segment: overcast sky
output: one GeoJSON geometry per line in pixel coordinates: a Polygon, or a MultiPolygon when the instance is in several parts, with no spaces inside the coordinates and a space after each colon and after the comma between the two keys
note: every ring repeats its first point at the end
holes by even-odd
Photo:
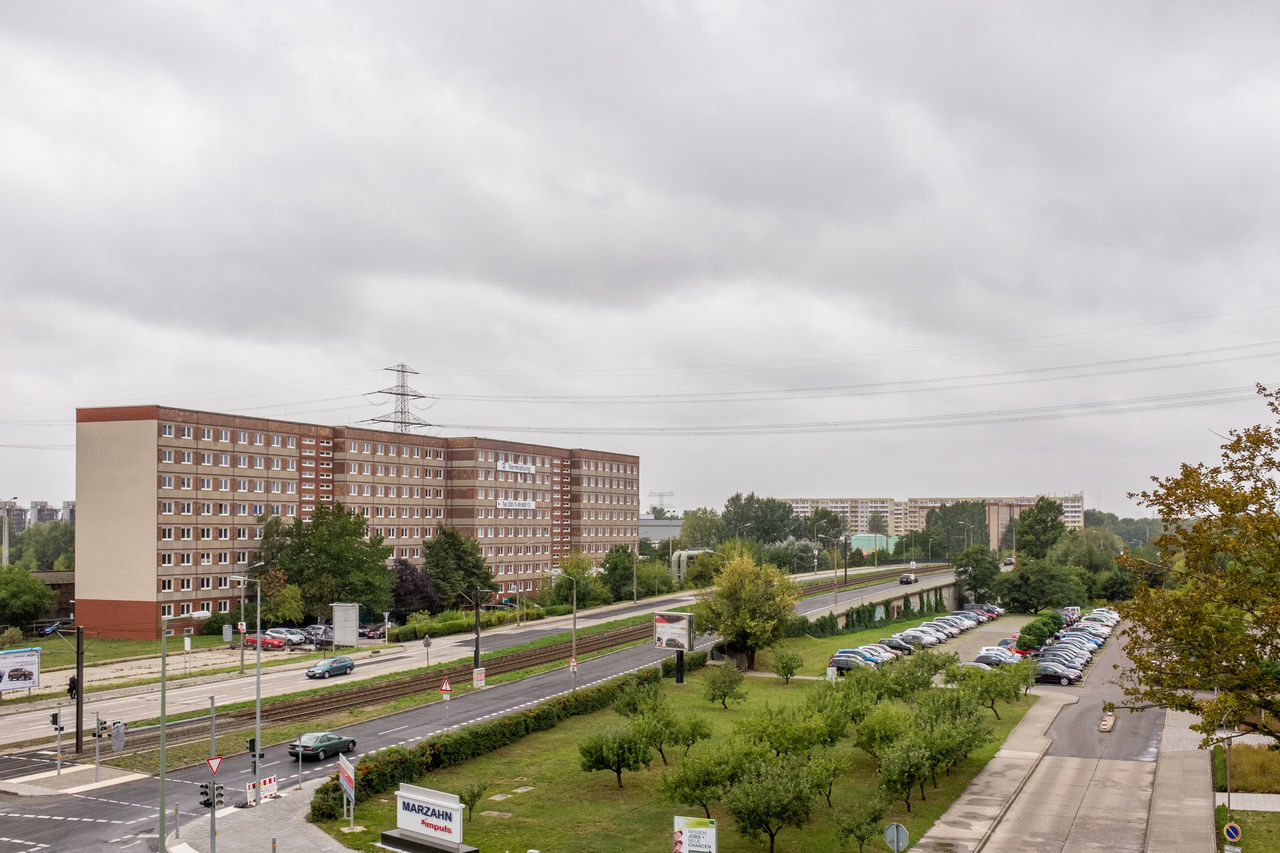
{"type": "Polygon", "coordinates": [[[640,454],[642,503],[719,508],[736,490],[774,497],[1085,494],[1086,507],[1146,516],[1126,495],[1188,462],[1215,459],[1225,431],[1269,419],[1251,386],[1280,381],[1280,175],[1280,4],[1257,3],[435,2],[53,2],[0,4],[0,497],[57,502],[74,497],[74,409],[152,403],[318,423],[353,424],[391,412],[389,365],[410,364],[418,414],[436,435],[477,435],[640,454]]]}

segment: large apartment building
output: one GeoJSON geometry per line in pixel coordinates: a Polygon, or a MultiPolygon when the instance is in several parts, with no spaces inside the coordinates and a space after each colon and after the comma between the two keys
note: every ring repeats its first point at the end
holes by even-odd
{"type": "MultiPolygon", "coordinates": [[[[1034,505],[1038,497],[919,497],[901,501],[891,498],[782,498],[791,505],[794,515],[807,517],[818,508],[828,509],[844,520],[846,532],[855,535],[868,533],[868,518],[877,513],[887,520],[887,534],[898,536],[913,530],[923,530],[928,510],[962,501],[982,503],[986,508],[989,548],[998,549],[1001,534],[1022,511],[1034,505]]],[[[1048,495],[1063,505],[1063,521],[1067,529],[1078,530],[1083,528],[1084,500],[1082,494],[1048,495]]]]}
{"type": "Polygon", "coordinates": [[[239,603],[239,590],[229,577],[243,572],[254,557],[263,515],[308,519],[319,506],[339,503],[364,515],[371,535],[381,535],[393,554],[420,565],[423,546],[443,523],[474,537],[503,592],[536,591],[569,552],[579,550],[597,562],[616,544],[637,550],[639,533],[639,458],[633,455],[473,438],[441,438],[352,427],[316,425],[156,406],[78,409],[76,477],[77,622],[104,636],[155,638],[165,617],[172,633],[191,633],[196,627],[181,616],[202,609],[230,613],[239,603]]]}

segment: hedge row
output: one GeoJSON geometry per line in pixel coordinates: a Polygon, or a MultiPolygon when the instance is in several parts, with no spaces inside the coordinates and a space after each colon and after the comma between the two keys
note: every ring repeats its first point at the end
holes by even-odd
{"type": "MultiPolygon", "coordinates": [[[[684,655],[685,673],[691,672],[706,666],[708,658],[708,652],[686,652],[684,655]]],[[[675,659],[673,655],[661,661],[661,674],[663,678],[675,678],[675,659]]]]}
{"type": "MultiPolygon", "coordinates": [[[[474,617],[440,622],[411,622],[407,625],[390,629],[389,642],[403,642],[420,641],[426,636],[436,637],[440,636],[473,632],[475,627],[474,617]]],[[[481,612],[481,629],[515,623],[515,611],[497,611],[481,612]]],[[[555,605],[544,608],[522,612],[521,619],[531,621],[570,613],[572,609],[570,605],[555,605]]]]}
{"type": "MultiPolygon", "coordinates": [[[[589,714],[610,706],[622,688],[634,683],[650,683],[660,678],[659,670],[650,668],[606,683],[554,698],[531,709],[490,721],[466,726],[457,730],[423,741],[411,748],[393,747],[366,754],[354,768],[356,802],[394,790],[401,783],[415,783],[430,772],[462,763],[518,741],[526,735],[552,728],[561,721],[579,715],[589,714]]],[[[343,811],[343,793],[335,776],[321,785],[313,796],[308,817],[312,821],[341,818],[343,811]]]]}

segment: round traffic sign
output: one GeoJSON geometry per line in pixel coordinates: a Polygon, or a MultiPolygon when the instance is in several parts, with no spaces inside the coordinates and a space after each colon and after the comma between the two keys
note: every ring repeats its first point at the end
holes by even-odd
{"type": "Polygon", "coordinates": [[[890,824],[886,829],[884,835],[886,843],[894,853],[898,853],[906,849],[909,843],[909,836],[903,825],[895,822],[890,824]]]}
{"type": "Polygon", "coordinates": [[[1230,842],[1234,842],[1239,840],[1241,836],[1241,829],[1239,825],[1233,822],[1225,824],[1223,829],[1223,833],[1226,840],[1230,842]]]}

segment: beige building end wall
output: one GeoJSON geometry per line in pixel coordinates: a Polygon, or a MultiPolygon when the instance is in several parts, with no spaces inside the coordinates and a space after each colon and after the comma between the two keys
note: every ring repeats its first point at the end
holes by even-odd
{"type": "Polygon", "coordinates": [[[157,420],[156,419],[77,423],[76,489],[77,517],[75,544],[77,558],[76,599],[111,601],[155,601],[157,597],[156,547],[157,527],[157,420]]]}

